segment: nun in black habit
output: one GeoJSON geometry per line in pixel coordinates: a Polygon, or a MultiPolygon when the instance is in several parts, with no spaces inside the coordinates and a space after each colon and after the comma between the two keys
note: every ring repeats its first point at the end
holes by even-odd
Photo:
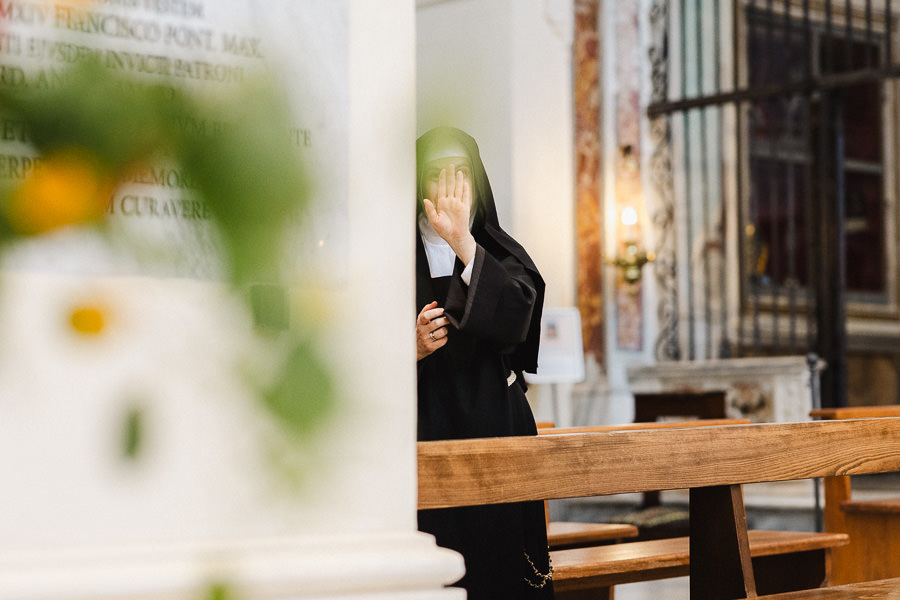
{"type": "MultiPolygon", "coordinates": [[[[417,142],[417,205],[416,268],[418,380],[418,440],[436,440],[537,434],[535,422],[524,393],[526,388],[522,372],[536,370],[544,285],[537,268],[524,249],[500,227],[490,185],[474,139],[458,129],[443,127],[426,132],[417,142]]],[[[466,575],[456,584],[466,589],[470,600],[551,599],[553,595],[543,502],[530,502],[419,511],[419,529],[435,535],[438,544],[459,551],[465,559],[466,575]]]]}

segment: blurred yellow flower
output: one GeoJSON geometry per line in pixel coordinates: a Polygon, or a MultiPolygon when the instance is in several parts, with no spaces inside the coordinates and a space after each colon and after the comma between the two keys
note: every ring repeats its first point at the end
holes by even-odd
{"type": "Polygon", "coordinates": [[[83,306],[75,308],[71,313],[70,321],[72,328],[78,333],[82,335],[91,336],[101,334],[104,328],[104,313],[100,308],[88,306],[83,306]]]}
{"type": "Polygon", "coordinates": [[[45,158],[41,164],[12,196],[6,210],[8,221],[13,230],[21,234],[38,234],[69,225],[90,223],[98,220],[103,216],[114,188],[114,181],[102,171],[98,163],[84,151],[68,150],[55,153],[45,158]]]}

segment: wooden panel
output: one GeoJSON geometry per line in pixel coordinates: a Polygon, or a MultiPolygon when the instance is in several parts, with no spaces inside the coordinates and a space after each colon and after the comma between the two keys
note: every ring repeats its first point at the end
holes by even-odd
{"type": "MultiPolygon", "coordinates": [[[[551,552],[554,569],[554,586],[557,591],[588,588],[594,586],[600,587],[688,575],[690,558],[688,537],[680,537],[656,540],[624,543],[569,550],[560,550],[551,552]]],[[[831,548],[847,544],[849,538],[844,534],[829,534],[805,532],[750,530],[748,536],[751,557],[756,561],[762,558],[775,558],[786,566],[794,565],[795,557],[806,553],[818,553],[831,548]],[[785,555],[791,555],[790,561],[785,555]]]]}
{"type": "Polygon", "coordinates": [[[840,557],[834,556],[833,583],[848,583],[888,577],[900,577],[900,519],[897,514],[887,513],[847,513],[842,531],[850,535],[850,545],[841,549],[840,557]]]}
{"type": "Polygon", "coordinates": [[[740,425],[654,430],[422,442],[418,443],[419,509],[467,505],[600,495],[796,479],[900,470],[900,418],[871,419],[740,425]]]}
{"type": "Polygon", "coordinates": [[[759,596],[757,600],[896,600],[900,599],[900,579],[887,579],[867,582],[780,594],[759,596]]]}

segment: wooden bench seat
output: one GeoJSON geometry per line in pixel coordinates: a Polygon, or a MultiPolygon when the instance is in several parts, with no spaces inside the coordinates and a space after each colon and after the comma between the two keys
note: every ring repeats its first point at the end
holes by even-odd
{"type": "Polygon", "coordinates": [[[895,600],[900,599],[900,578],[892,578],[872,581],[868,581],[817,589],[770,595],[757,596],[757,600],[895,600]]]}
{"type": "MultiPolygon", "coordinates": [[[[750,549],[758,534],[747,532],[742,484],[835,476],[879,473],[900,470],[900,418],[865,419],[664,429],[426,442],[418,442],[419,509],[643,492],[656,490],[689,489],[690,497],[689,575],[692,600],[728,600],[757,597],[757,591],[766,593],[766,581],[757,586],[755,562],[766,557],[750,549]]],[[[872,598],[869,583],[849,588],[836,598],[872,598]]],[[[900,582],[889,581],[877,586],[891,593],[900,600],[900,582]]],[[[784,595],[777,599],[823,598],[821,589],[799,595],[784,595]]],[[[828,572],[828,547],[821,568],[828,572]]],[[[564,594],[566,585],[556,575],[564,594]]],[[[775,556],[771,562],[777,564],[783,557],[775,556]]]]}
{"type": "MultiPolygon", "coordinates": [[[[689,537],[680,537],[657,540],[632,542],[570,550],[552,551],[551,558],[554,569],[554,586],[559,599],[591,598],[598,599],[612,597],[609,588],[615,585],[689,575],[689,537]]],[[[828,579],[827,553],[831,548],[848,544],[848,535],[809,532],[749,530],[749,546],[759,593],[820,586],[828,579]]]]}
{"type": "Polygon", "coordinates": [[[634,525],[622,523],[603,523],[556,521],[550,521],[547,526],[548,543],[551,549],[560,549],[579,548],[587,546],[596,546],[603,543],[614,542],[638,536],[638,528],[634,525]]]}
{"type": "Polygon", "coordinates": [[[845,513],[868,514],[879,515],[895,515],[900,519],[900,498],[886,498],[874,500],[850,500],[841,502],[840,509],[845,513]]]}

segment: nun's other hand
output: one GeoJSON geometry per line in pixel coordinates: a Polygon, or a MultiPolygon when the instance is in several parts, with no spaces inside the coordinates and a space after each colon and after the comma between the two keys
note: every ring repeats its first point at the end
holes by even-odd
{"type": "Polygon", "coordinates": [[[453,169],[451,175],[446,169],[442,169],[439,176],[437,198],[433,200],[426,198],[423,202],[426,213],[433,228],[451,247],[460,258],[465,265],[475,256],[475,241],[469,229],[469,223],[472,205],[472,193],[471,184],[461,171],[453,169]]]}
{"type": "Polygon", "coordinates": [[[445,309],[437,306],[437,301],[433,301],[424,307],[417,316],[416,327],[417,355],[417,361],[423,359],[442,347],[447,343],[447,330],[448,320],[443,314],[445,309]]]}

